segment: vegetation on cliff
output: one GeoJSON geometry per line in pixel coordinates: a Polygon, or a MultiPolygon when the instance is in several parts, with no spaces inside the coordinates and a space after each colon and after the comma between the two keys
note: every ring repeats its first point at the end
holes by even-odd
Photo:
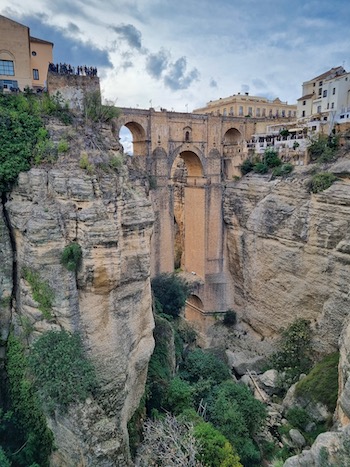
{"type": "Polygon", "coordinates": [[[11,461],[13,466],[29,467],[38,465],[45,467],[49,465],[48,458],[53,448],[53,436],[46,423],[46,419],[30,375],[28,360],[23,346],[18,338],[10,334],[7,344],[7,353],[6,366],[7,376],[6,387],[4,388],[5,396],[3,403],[3,410],[5,411],[0,419],[0,446],[7,456],[11,461]]]}
{"type": "Polygon", "coordinates": [[[273,176],[281,176],[288,175],[293,169],[293,165],[287,163],[283,164],[276,151],[271,148],[267,148],[261,158],[255,156],[254,160],[248,159],[244,160],[240,168],[242,175],[244,175],[252,171],[258,174],[265,174],[271,171],[273,176]]]}
{"type": "Polygon", "coordinates": [[[51,97],[46,94],[40,96],[29,93],[23,94],[0,94],[0,144],[1,148],[0,163],[0,192],[9,191],[16,180],[20,172],[29,170],[32,165],[46,160],[52,162],[57,157],[58,149],[49,139],[49,135],[45,127],[44,116],[55,116],[62,119],[67,124],[71,122],[71,116],[66,106],[59,95],[51,97]]]}

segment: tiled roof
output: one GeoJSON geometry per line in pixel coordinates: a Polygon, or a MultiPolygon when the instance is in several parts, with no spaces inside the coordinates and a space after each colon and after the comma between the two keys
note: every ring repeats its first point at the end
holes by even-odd
{"type": "Polygon", "coordinates": [[[315,95],[313,94],[307,94],[309,95],[305,95],[301,97],[298,99],[297,98],[298,102],[300,100],[306,100],[311,98],[315,95]]]}
{"type": "Polygon", "coordinates": [[[333,77],[338,76],[347,72],[345,70],[342,66],[337,66],[339,67],[334,67],[320,75],[308,81],[314,81],[323,80],[329,77],[333,77]]]}

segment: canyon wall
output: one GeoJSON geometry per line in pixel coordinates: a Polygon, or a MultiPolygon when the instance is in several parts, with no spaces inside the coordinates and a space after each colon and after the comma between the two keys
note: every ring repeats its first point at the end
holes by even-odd
{"type": "MultiPolygon", "coordinates": [[[[3,297],[9,296],[12,277],[12,257],[16,257],[12,321],[17,335],[26,336],[28,345],[45,331],[54,329],[80,332],[87,354],[93,362],[97,375],[98,387],[95,394],[84,403],[71,406],[67,414],[57,413],[48,420],[53,432],[57,449],[51,459],[51,466],[126,466],[131,464],[128,444],[127,423],[138,405],[144,389],[149,359],[154,347],[150,284],[150,240],[154,218],[151,206],[143,193],[135,190],[130,185],[125,167],[118,171],[100,168],[91,173],[81,169],[73,152],[85,147],[82,141],[74,141],[71,156],[63,155],[53,167],[35,168],[20,174],[17,186],[10,193],[4,206],[9,225],[0,224],[2,238],[0,257],[9,258],[3,265],[0,284],[3,297]],[[48,283],[54,293],[52,316],[45,318],[33,296],[31,287],[25,278],[24,269],[32,271],[48,283]],[[68,271],[61,263],[60,258],[64,247],[72,241],[78,242],[82,249],[82,265],[78,273],[68,271]],[[13,239],[12,253],[9,231],[13,239]]],[[[9,323],[9,313],[1,317],[7,324],[1,328],[5,334],[9,323]]],[[[104,156],[106,160],[114,154],[109,148],[104,156]]]]}
{"type": "Polygon", "coordinates": [[[350,260],[350,186],[347,174],[325,191],[317,194],[310,194],[308,186],[313,168],[304,168],[286,179],[277,178],[271,181],[270,176],[248,175],[227,187],[224,202],[224,216],[227,227],[227,245],[230,270],[235,288],[235,308],[253,329],[265,337],[274,337],[297,317],[310,320],[314,330],[316,351],[325,354],[337,348],[340,334],[349,311],[349,288],[348,275],[350,260]]]}
{"type": "Polygon", "coordinates": [[[349,309],[350,291],[348,278],[350,261],[350,162],[344,158],[327,169],[340,177],[330,188],[317,194],[309,193],[310,180],[316,168],[311,167],[299,168],[290,176],[284,179],[258,175],[249,175],[227,186],[224,201],[224,216],[227,227],[227,254],[235,291],[235,308],[243,320],[265,339],[277,337],[280,331],[297,318],[309,319],[313,329],[313,347],[318,354],[325,354],[340,349],[338,404],[334,419],[336,431],[321,434],[311,449],[288,460],[285,465],[289,467],[300,466],[320,466],[325,458],[334,463],[328,465],[338,465],[350,455],[345,441],[347,436],[350,416],[350,334],[349,309]]]}

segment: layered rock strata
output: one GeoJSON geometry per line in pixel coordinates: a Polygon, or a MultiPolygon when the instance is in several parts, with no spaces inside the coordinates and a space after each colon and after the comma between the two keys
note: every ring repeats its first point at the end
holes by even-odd
{"type": "MultiPolygon", "coordinates": [[[[148,362],[154,346],[149,274],[150,268],[150,239],[153,222],[153,214],[150,204],[145,197],[135,192],[121,176],[112,171],[91,176],[75,164],[62,165],[47,169],[35,169],[20,174],[17,187],[11,193],[5,206],[15,242],[17,259],[16,300],[14,320],[18,334],[23,330],[23,320],[30,331],[27,335],[29,343],[48,329],[63,329],[80,332],[87,353],[96,368],[98,389],[94,397],[79,405],[71,407],[66,416],[58,413],[48,421],[54,433],[57,450],[53,455],[51,466],[125,466],[130,464],[128,445],[127,423],[137,406],[144,391],[148,362]],[[23,273],[25,267],[39,274],[49,285],[55,294],[50,319],[44,317],[33,297],[32,290],[23,273]],[[80,243],[83,253],[82,266],[77,274],[68,271],[59,260],[64,247],[72,241],[80,243]]],[[[6,288],[6,278],[2,282],[2,289],[6,288]]]]}

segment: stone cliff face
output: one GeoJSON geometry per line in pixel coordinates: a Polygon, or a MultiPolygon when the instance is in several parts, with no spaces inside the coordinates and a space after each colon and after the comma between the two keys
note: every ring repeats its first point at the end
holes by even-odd
{"type": "Polygon", "coordinates": [[[349,283],[348,278],[350,259],[350,163],[344,159],[328,169],[341,177],[329,189],[317,194],[310,194],[308,188],[312,167],[300,168],[291,176],[285,179],[270,180],[270,176],[249,175],[227,187],[224,200],[224,214],[227,227],[228,260],[235,290],[235,307],[245,321],[263,337],[274,337],[297,317],[311,320],[314,332],[314,347],[319,353],[324,354],[340,349],[338,405],[335,416],[337,431],[321,434],[311,449],[286,461],[285,466],[321,466],[326,458],[335,465],[348,462],[349,454],[346,442],[349,431],[350,407],[350,335],[349,312],[349,283]]]}
{"type": "MultiPolygon", "coordinates": [[[[53,454],[52,466],[74,466],[78,465],[101,466],[129,465],[127,422],[137,407],[144,390],[148,362],[154,346],[149,272],[150,268],[150,239],[153,222],[153,214],[149,201],[128,186],[127,177],[112,171],[90,175],[75,164],[66,160],[50,169],[33,169],[20,175],[18,184],[8,197],[5,207],[15,245],[17,261],[15,292],[16,305],[13,309],[13,321],[19,334],[25,319],[29,343],[47,329],[63,329],[80,332],[86,351],[93,362],[97,373],[98,389],[95,397],[77,406],[71,407],[67,415],[58,414],[49,420],[58,450],[53,454]],[[23,267],[33,270],[49,283],[54,292],[52,319],[45,319],[33,297],[30,285],[24,280],[23,267]],[[83,254],[82,266],[77,275],[64,268],[60,262],[62,249],[72,241],[76,241],[81,245],[83,254]]],[[[5,223],[0,228],[2,239],[0,257],[12,258],[10,237],[5,223]]],[[[12,277],[12,261],[8,261],[0,283],[3,298],[8,296],[12,277]]]]}
{"type": "Polygon", "coordinates": [[[350,259],[350,186],[347,178],[340,179],[324,192],[312,195],[308,191],[308,168],[285,179],[269,180],[269,176],[250,175],[227,187],[224,202],[224,214],[228,232],[227,237],[229,263],[235,289],[235,305],[247,322],[264,337],[275,336],[280,330],[298,317],[309,319],[314,327],[316,349],[323,354],[338,348],[339,337],[349,310],[349,288],[348,275],[350,259]]]}

